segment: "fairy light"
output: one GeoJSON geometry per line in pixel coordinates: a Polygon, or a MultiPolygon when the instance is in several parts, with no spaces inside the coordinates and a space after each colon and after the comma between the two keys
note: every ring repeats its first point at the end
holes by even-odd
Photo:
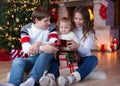
{"type": "Polygon", "coordinates": [[[0,28],[1,31],[3,29],[1,25],[0,28]]]}
{"type": "MultiPolygon", "coordinates": [[[[7,9],[2,13],[4,14],[2,18],[2,21],[4,17],[4,21],[0,22],[2,23],[0,24],[4,26],[0,26],[0,28],[1,32],[3,28],[4,33],[3,34],[0,34],[1,35],[2,35],[1,38],[4,38],[6,39],[4,40],[8,42],[7,45],[5,45],[2,47],[7,46],[8,46],[7,50],[11,50],[11,48],[18,48],[20,47],[19,44],[17,45],[16,46],[14,42],[18,43],[19,40],[20,42],[20,38],[19,38],[17,33],[19,33],[19,31],[23,26],[24,25],[30,21],[31,21],[31,18],[29,13],[31,13],[34,8],[41,0],[8,0],[6,1],[10,3],[7,3],[11,5],[7,7],[7,9]],[[13,30],[14,32],[17,34],[13,34],[13,30]],[[28,14],[28,16],[25,15],[28,14]]],[[[0,41],[1,40],[3,39],[0,39],[0,41]]]]}

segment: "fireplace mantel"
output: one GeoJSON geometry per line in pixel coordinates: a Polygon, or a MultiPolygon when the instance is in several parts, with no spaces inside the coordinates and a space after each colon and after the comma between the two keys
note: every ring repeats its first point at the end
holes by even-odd
{"type": "Polygon", "coordinates": [[[74,1],[64,2],[65,6],[68,7],[69,7],[82,6],[83,5],[84,6],[93,5],[93,0],[81,0],[77,1],[74,1]]]}
{"type": "Polygon", "coordinates": [[[93,5],[93,0],[65,0],[67,1],[64,1],[54,2],[60,4],[65,4],[66,7],[70,7],[83,6],[93,5]]]}

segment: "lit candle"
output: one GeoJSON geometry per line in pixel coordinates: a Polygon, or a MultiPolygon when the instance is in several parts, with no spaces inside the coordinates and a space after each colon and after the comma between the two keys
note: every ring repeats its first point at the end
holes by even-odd
{"type": "Polygon", "coordinates": [[[111,43],[110,47],[112,50],[113,52],[114,50],[114,45],[115,44],[111,43]]]}
{"type": "Polygon", "coordinates": [[[105,52],[105,44],[103,42],[101,45],[101,51],[104,52],[105,52]]]}
{"type": "Polygon", "coordinates": [[[117,49],[117,44],[114,44],[114,51],[118,50],[117,49]]]}
{"type": "Polygon", "coordinates": [[[110,47],[110,42],[108,42],[107,45],[107,47],[110,47]]]}
{"type": "Polygon", "coordinates": [[[113,43],[118,45],[118,40],[116,39],[114,39],[113,43]]]}
{"type": "Polygon", "coordinates": [[[100,51],[101,47],[99,43],[97,43],[97,50],[100,51]]]}
{"type": "Polygon", "coordinates": [[[112,49],[109,47],[107,47],[107,52],[112,52],[112,49]]]}

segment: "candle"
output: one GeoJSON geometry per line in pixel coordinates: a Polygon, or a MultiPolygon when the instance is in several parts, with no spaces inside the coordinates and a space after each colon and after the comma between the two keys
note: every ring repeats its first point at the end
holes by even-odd
{"type": "Polygon", "coordinates": [[[116,39],[114,39],[113,43],[118,45],[118,40],[116,39]]]}
{"type": "Polygon", "coordinates": [[[108,42],[107,45],[107,47],[110,47],[110,42],[108,42]]]}
{"type": "Polygon", "coordinates": [[[110,47],[112,50],[113,52],[114,50],[114,45],[115,44],[111,43],[110,47]]]}
{"type": "Polygon", "coordinates": [[[101,47],[99,43],[97,43],[97,50],[100,51],[101,47]]]}
{"type": "Polygon", "coordinates": [[[118,50],[117,49],[117,44],[114,44],[114,51],[118,50]]]}
{"type": "Polygon", "coordinates": [[[104,52],[105,52],[105,44],[103,42],[101,45],[101,51],[104,52]]]}
{"type": "Polygon", "coordinates": [[[107,47],[107,52],[112,52],[112,49],[109,47],[107,47]]]}

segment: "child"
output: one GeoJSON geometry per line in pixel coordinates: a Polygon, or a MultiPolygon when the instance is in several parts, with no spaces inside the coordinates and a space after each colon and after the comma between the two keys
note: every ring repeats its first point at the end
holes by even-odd
{"type": "Polygon", "coordinates": [[[91,73],[96,66],[98,62],[98,60],[96,56],[92,55],[91,50],[94,40],[95,36],[95,32],[93,28],[93,25],[90,19],[90,17],[87,6],[86,7],[82,6],[83,7],[78,7],[74,10],[73,23],[75,29],[74,30],[75,34],[79,40],[79,43],[78,43],[74,41],[72,41],[71,45],[68,46],[72,49],[76,49],[80,55],[80,64],[76,71],[75,71],[71,74],[69,75],[71,76],[60,76],[58,79],[58,85],[61,86],[67,86],[71,84],[73,84],[80,81],[81,80],[83,80],[87,75],[91,73]]]}
{"type": "MultiPolygon", "coordinates": [[[[67,53],[70,58],[71,56],[71,55],[74,56],[76,55],[76,50],[75,53],[73,49],[72,51],[67,45],[72,42],[70,41],[73,40],[77,42],[78,43],[79,43],[76,36],[75,35],[73,31],[70,18],[66,17],[62,17],[64,18],[61,18],[58,22],[59,31],[58,29],[59,37],[59,41],[58,39],[55,43],[57,44],[55,45],[59,47],[59,51],[57,53],[56,58],[59,58],[59,54],[62,52],[66,52],[66,55],[67,53]]],[[[53,82],[54,79],[51,79],[53,78],[49,76],[51,75],[49,72],[48,74],[42,77],[42,78],[38,81],[44,85],[41,86],[53,86],[49,84],[48,85],[49,81],[53,82]],[[45,81],[44,82],[44,83],[41,82],[45,81]]],[[[73,59],[66,58],[71,62],[72,62],[73,59]]],[[[78,62],[78,58],[77,60],[76,57],[71,57],[73,58],[75,58],[78,62]]]]}
{"type": "MultiPolygon", "coordinates": [[[[59,39],[63,40],[67,40],[68,43],[72,40],[76,41],[78,44],[79,42],[74,32],[73,31],[72,24],[70,18],[66,17],[64,17],[62,18],[58,21],[58,23],[59,31],[58,29],[59,35],[59,39]]],[[[69,50],[67,51],[71,50],[69,47],[67,47],[62,50],[69,50]]]]}
{"type": "Polygon", "coordinates": [[[79,58],[78,60],[78,55],[76,51],[71,49],[69,48],[71,47],[67,47],[71,44],[72,39],[73,40],[79,44],[79,42],[74,32],[72,31],[74,31],[72,27],[71,19],[67,17],[65,17],[61,18],[58,22],[58,27],[59,27],[58,31],[59,35],[59,39],[61,40],[61,44],[60,49],[62,51],[57,51],[59,52],[59,54],[63,51],[64,52],[66,52],[67,59],[71,62],[77,61],[78,63],[79,58]]]}
{"type": "MultiPolygon", "coordinates": [[[[21,36],[21,40],[23,51],[29,55],[29,58],[17,58],[13,61],[12,66],[10,73],[9,84],[0,83],[0,86],[34,86],[35,82],[36,81],[37,81],[42,77],[43,73],[45,70],[49,70],[52,63],[54,63],[54,52],[57,52],[58,50],[57,48],[53,46],[54,41],[58,39],[58,37],[55,26],[51,24],[50,23],[50,16],[49,11],[44,8],[40,5],[34,9],[32,14],[32,18],[33,22],[28,24],[24,26],[23,27],[20,32],[21,36]],[[27,70],[31,70],[29,74],[28,79],[23,83],[24,72],[27,70]]],[[[58,65],[55,65],[54,67],[58,68],[58,65]]],[[[52,71],[54,72],[59,69],[56,69],[52,71]]]]}

